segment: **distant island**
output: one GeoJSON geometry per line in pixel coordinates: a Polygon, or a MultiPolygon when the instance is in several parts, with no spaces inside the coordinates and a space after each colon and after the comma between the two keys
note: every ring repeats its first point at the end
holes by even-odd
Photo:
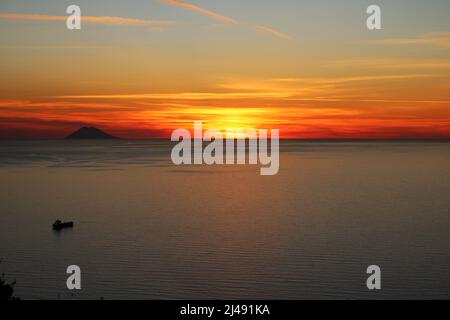
{"type": "Polygon", "coordinates": [[[66,137],[65,139],[73,140],[80,139],[86,140],[91,139],[119,139],[119,138],[108,134],[101,130],[97,128],[93,127],[82,127],[76,131],[66,137]]]}

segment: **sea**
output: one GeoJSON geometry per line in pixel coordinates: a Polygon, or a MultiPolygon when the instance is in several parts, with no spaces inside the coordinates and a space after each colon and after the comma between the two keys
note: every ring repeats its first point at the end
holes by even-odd
{"type": "Polygon", "coordinates": [[[15,296],[31,300],[100,299],[257,299],[291,300],[306,299],[450,299],[450,142],[396,141],[307,141],[285,140],[281,142],[279,174],[261,177],[259,165],[174,165],[170,158],[172,143],[162,140],[67,141],[0,141],[0,271],[8,282],[15,282],[15,296]],[[75,264],[81,268],[81,290],[71,291],[66,287],[67,267],[75,264]],[[380,266],[381,290],[368,290],[368,266],[380,266]],[[75,222],[74,228],[54,232],[51,223],[58,220],[75,222]]]}

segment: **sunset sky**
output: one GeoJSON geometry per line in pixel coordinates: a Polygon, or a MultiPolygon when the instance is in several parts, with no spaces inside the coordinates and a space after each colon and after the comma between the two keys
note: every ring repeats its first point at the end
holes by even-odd
{"type": "Polygon", "coordinates": [[[173,129],[192,128],[194,120],[204,120],[204,128],[278,128],[283,138],[450,138],[450,1],[446,0],[318,0],[314,1],[292,0],[137,0],[130,1],[107,0],[17,0],[0,3],[0,139],[15,138],[61,138],[82,126],[96,126],[112,134],[125,138],[169,138],[173,129]],[[372,4],[379,4],[383,11],[383,30],[369,31],[366,27],[366,8],[372,4]],[[80,5],[83,15],[82,30],[71,31],[66,28],[66,7],[72,4],[80,5]]]}

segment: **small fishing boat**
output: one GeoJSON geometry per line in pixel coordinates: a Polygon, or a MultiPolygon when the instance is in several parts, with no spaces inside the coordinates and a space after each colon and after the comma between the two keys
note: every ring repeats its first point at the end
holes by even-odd
{"type": "Polygon", "coordinates": [[[73,228],[74,224],[74,222],[63,222],[60,220],[58,220],[53,223],[53,230],[59,231],[60,230],[68,228],[73,228]]]}

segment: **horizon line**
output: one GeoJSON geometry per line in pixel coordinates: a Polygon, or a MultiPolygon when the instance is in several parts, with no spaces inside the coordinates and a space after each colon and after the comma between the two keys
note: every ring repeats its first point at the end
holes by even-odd
{"type": "MultiPolygon", "coordinates": [[[[326,142],[396,142],[450,142],[450,137],[446,138],[284,138],[280,137],[279,140],[284,141],[326,142]]],[[[0,138],[0,142],[7,141],[121,141],[139,141],[154,140],[167,141],[172,142],[170,138],[153,137],[147,138],[122,138],[118,137],[118,139],[66,139],[65,137],[61,138],[0,138]]],[[[249,138],[234,138],[234,140],[249,140],[249,138]]],[[[202,139],[191,139],[194,140],[204,140],[202,139]]],[[[227,140],[227,138],[222,139],[217,140],[227,140]]],[[[256,140],[259,138],[255,138],[256,140]]]]}

